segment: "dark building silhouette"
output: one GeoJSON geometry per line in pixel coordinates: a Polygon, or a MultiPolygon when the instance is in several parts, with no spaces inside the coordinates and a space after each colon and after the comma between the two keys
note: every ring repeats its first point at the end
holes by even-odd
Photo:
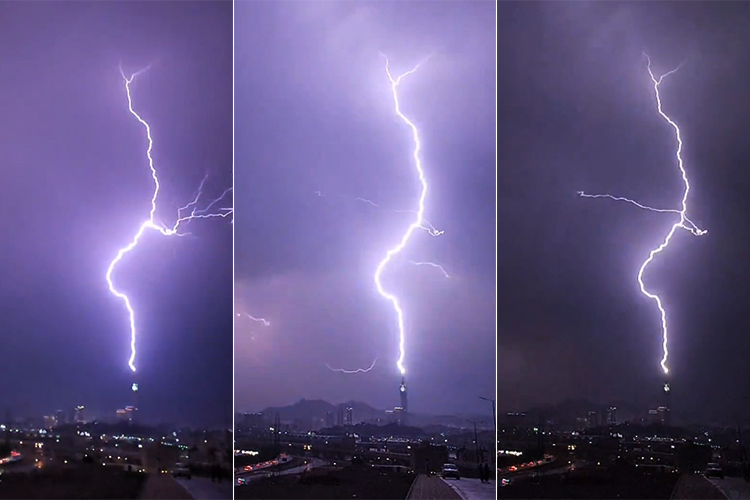
{"type": "Polygon", "coordinates": [[[337,420],[336,424],[339,426],[343,426],[344,424],[344,407],[340,404],[337,408],[337,420]]]}
{"type": "Polygon", "coordinates": [[[610,406],[607,411],[606,418],[606,424],[612,426],[617,425],[617,408],[614,406],[610,406]]]}
{"type": "Polygon", "coordinates": [[[407,389],[404,376],[402,379],[399,390],[400,390],[400,399],[401,405],[400,405],[402,412],[401,419],[401,423],[408,426],[408,408],[407,389]]]}

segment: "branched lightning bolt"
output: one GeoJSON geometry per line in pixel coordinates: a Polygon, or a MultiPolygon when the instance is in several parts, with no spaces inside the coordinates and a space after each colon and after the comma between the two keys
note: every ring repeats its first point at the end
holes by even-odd
{"type": "Polygon", "coordinates": [[[398,368],[403,376],[405,372],[404,361],[405,353],[405,332],[403,311],[396,296],[386,291],[381,283],[381,276],[385,268],[393,258],[403,250],[414,232],[419,229],[424,227],[424,221],[425,201],[428,187],[425,173],[422,167],[420,156],[421,145],[419,133],[415,124],[402,113],[398,96],[398,86],[404,78],[417,71],[424,61],[419,64],[409,71],[394,79],[391,73],[388,58],[381,53],[385,61],[385,70],[391,84],[392,95],[396,114],[411,130],[414,143],[414,147],[412,155],[421,186],[421,190],[418,201],[418,207],[415,220],[410,224],[397,245],[389,250],[383,260],[378,265],[374,275],[374,280],[378,291],[381,295],[392,303],[397,315],[399,335],[399,357],[397,361],[398,368]]]}
{"type": "MultiPolygon", "coordinates": [[[[423,217],[419,229],[422,229],[430,235],[435,237],[443,235],[445,231],[436,229],[428,220],[423,217]]],[[[379,209],[384,208],[372,200],[360,197],[355,197],[353,200],[367,204],[379,209]]],[[[397,213],[408,213],[417,214],[418,210],[408,209],[391,209],[392,212],[397,213]]],[[[341,195],[342,197],[346,197],[345,195],[341,195]]]]}
{"type": "MultiPolygon", "coordinates": [[[[379,204],[369,199],[361,197],[351,197],[341,193],[340,197],[369,205],[377,209],[389,210],[395,213],[408,213],[417,214],[417,210],[409,209],[390,209],[383,207],[379,204]]],[[[435,237],[445,235],[445,230],[439,230],[424,217],[419,228],[423,230],[430,235],[435,237]]],[[[320,191],[315,191],[315,195],[319,197],[327,197],[320,191]]]]}
{"type": "Polygon", "coordinates": [[[338,368],[334,368],[330,366],[330,365],[326,363],[326,367],[330,370],[336,372],[347,374],[367,373],[373,369],[377,361],[376,357],[369,367],[351,370],[349,370],[338,368]]]}
{"type": "Polygon", "coordinates": [[[238,313],[237,316],[239,317],[244,316],[267,327],[271,325],[270,321],[267,320],[263,318],[258,317],[254,317],[254,316],[248,313],[241,313],[243,314],[238,313]]]}
{"type": "Polygon", "coordinates": [[[427,261],[408,261],[412,264],[416,266],[427,266],[437,268],[446,278],[450,278],[450,276],[446,270],[439,264],[427,261]]]}
{"type": "Polygon", "coordinates": [[[668,213],[674,213],[679,215],[679,220],[673,224],[662,243],[650,252],[648,257],[642,264],[638,271],[637,278],[641,292],[647,297],[655,302],[660,312],[661,319],[663,356],[660,364],[665,374],[669,373],[667,362],[669,353],[668,348],[668,335],[667,316],[660,297],[646,289],[643,279],[643,275],[648,265],[652,262],[656,255],[662,252],[669,244],[677,229],[684,229],[697,236],[705,235],[707,231],[700,228],[687,217],[687,202],[690,190],[690,184],[681,154],[683,146],[681,132],[677,124],[663,111],[659,87],[664,78],[673,74],[678,71],[681,65],[659,77],[655,77],[651,68],[651,60],[647,54],[643,53],[647,63],[648,72],[652,81],[659,115],[673,128],[677,143],[677,147],[675,155],[684,185],[684,189],[680,209],[659,209],[643,205],[633,200],[608,194],[589,195],[579,191],[579,196],[590,198],[607,198],[617,201],[622,201],[632,204],[639,208],[655,212],[668,213]]]}
{"type": "Polygon", "coordinates": [[[130,300],[126,294],[116,289],[112,280],[112,275],[116,266],[124,257],[128,253],[135,248],[147,230],[154,230],[166,236],[185,235],[179,232],[180,225],[195,219],[230,216],[234,211],[230,208],[222,208],[215,212],[208,212],[208,210],[221,200],[230,192],[231,188],[224,191],[220,197],[212,201],[205,209],[199,210],[195,208],[201,196],[206,177],[202,181],[195,196],[192,201],[177,211],[177,218],[172,227],[168,227],[155,221],[160,184],[152,155],[153,143],[150,125],[134,110],[131,93],[131,85],[134,79],[149,68],[141,70],[127,77],[120,66],[120,72],[124,81],[129,111],[145,129],[148,144],[146,155],[154,184],[154,189],[151,201],[151,207],[148,219],[142,223],[132,240],[128,245],[119,250],[116,256],[109,266],[106,273],[106,279],[111,293],[123,301],[129,314],[130,335],[131,339],[130,343],[131,353],[128,363],[129,368],[135,373],[136,339],[135,314],[130,300]],[[183,212],[190,210],[189,214],[184,216],[183,212]]]}
{"type": "MultiPolygon", "coordinates": [[[[585,198],[607,198],[616,201],[620,201],[628,203],[645,210],[661,213],[669,213],[682,214],[681,210],[675,209],[661,209],[643,205],[631,199],[615,196],[608,194],[601,194],[591,195],[579,190],[578,195],[585,198]]],[[[685,215],[684,221],[689,227],[685,227],[696,236],[704,235],[707,231],[699,228],[689,219],[685,215]]]]}

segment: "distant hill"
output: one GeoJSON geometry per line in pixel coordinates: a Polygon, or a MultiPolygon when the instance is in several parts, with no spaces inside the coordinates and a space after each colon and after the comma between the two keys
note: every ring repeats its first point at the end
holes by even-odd
{"type": "Polygon", "coordinates": [[[266,408],[261,411],[264,415],[272,418],[277,412],[281,419],[289,420],[298,419],[305,420],[313,418],[320,419],[325,419],[326,413],[330,412],[336,419],[340,407],[346,408],[351,407],[355,422],[356,421],[368,420],[376,418],[383,418],[385,415],[385,411],[376,409],[363,402],[355,401],[350,401],[336,405],[323,400],[312,400],[302,399],[291,405],[276,407],[270,407],[266,408]]]}
{"type": "MultiPolygon", "coordinates": [[[[595,403],[585,399],[570,399],[554,404],[536,406],[525,411],[529,422],[536,422],[543,418],[546,421],[554,421],[559,424],[566,425],[574,425],[577,418],[586,417],[589,411],[597,411],[600,415],[604,412],[611,406],[617,407],[617,417],[618,421],[632,420],[645,414],[645,410],[626,402],[619,401],[608,404],[595,403]]],[[[500,422],[504,422],[504,414],[499,417],[500,422]]]]}
{"type": "MultiPolygon", "coordinates": [[[[272,419],[277,412],[282,420],[294,420],[325,419],[326,413],[330,412],[336,420],[339,407],[351,407],[354,422],[371,421],[377,419],[384,419],[386,415],[385,410],[375,408],[366,403],[359,401],[349,401],[338,404],[333,404],[323,400],[312,400],[302,399],[291,405],[265,408],[260,412],[267,418],[272,419]]],[[[492,417],[488,415],[479,416],[473,415],[441,415],[417,414],[411,413],[409,419],[409,425],[422,427],[436,425],[450,427],[462,427],[466,428],[472,425],[471,421],[481,422],[477,428],[492,428],[492,417]]]]}

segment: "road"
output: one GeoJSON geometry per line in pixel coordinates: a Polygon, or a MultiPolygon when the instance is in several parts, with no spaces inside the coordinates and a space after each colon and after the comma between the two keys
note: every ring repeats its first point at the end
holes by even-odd
{"type": "Polygon", "coordinates": [[[496,482],[492,480],[489,484],[482,483],[479,479],[469,478],[464,478],[460,480],[448,479],[449,480],[444,479],[445,482],[458,493],[462,500],[487,500],[496,498],[496,482]]]}
{"type": "Polygon", "coordinates": [[[505,478],[512,481],[516,481],[527,478],[542,477],[563,474],[567,472],[575,470],[577,468],[584,467],[587,463],[583,461],[577,461],[571,464],[566,463],[562,466],[551,469],[542,470],[542,471],[531,469],[513,473],[501,474],[500,479],[505,478]]]}
{"type": "MultiPolygon", "coordinates": [[[[281,476],[299,474],[317,467],[328,465],[328,461],[315,458],[307,459],[309,463],[277,472],[276,475],[281,476]]],[[[240,474],[235,478],[241,478],[247,483],[267,477],[272,475],[271,471],[262,471],[240,474]]]]}
{"type": "Polygon", "coordinates": [[[724,479],[719,479],[713,478],[707,479],[716,487],[730,500],[750,500],[750,483],[746,482],[743,478],[727,477],[724,479]]]}
{"type": "Polygon", "coordinates": [[[224,480],[220,482],[213,482],[208,478],[194,476],[190,479],[180,478],[175,478],[176,482],[184,488],[194,500],[231,500],[233,496],[232,480],[224,480]]]}

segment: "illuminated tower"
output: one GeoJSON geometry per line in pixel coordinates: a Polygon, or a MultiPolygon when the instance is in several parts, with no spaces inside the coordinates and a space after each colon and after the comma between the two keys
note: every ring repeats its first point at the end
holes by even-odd
{"type": "Polygon", "coordinates": [[[404,376],[402,379],[400,386],[400,398],[401,406],[403,414],[402,423],[406,424],[408,420],[408,411],[407,390],[404,376]]]}
{"type": "Polygon", "coordinates": [[[74,412],[74,421],[76,424],[80,424],[85,423],[85,408],[83,405],[79,405],[75,407],[74,412]]]}
{"type": "Polygon", "coordinates": [[[671,387],[669,382],[665,382],[663,387],[664,395],[664,406],[658,407],[659,419],[662,425],[670,425],[671,421],[670,416],[671,410],[670,399],[671,387]]]}
{"type": "Polygon", "coordinates": [[[132,412],[130,416],[131,421],[134,422],[136,421],[136,417],[138,410],[138,401],[137,403],[138,395],[138,383],[133,383],[131,387],[133,405],[132,406],[132,412]]]}

